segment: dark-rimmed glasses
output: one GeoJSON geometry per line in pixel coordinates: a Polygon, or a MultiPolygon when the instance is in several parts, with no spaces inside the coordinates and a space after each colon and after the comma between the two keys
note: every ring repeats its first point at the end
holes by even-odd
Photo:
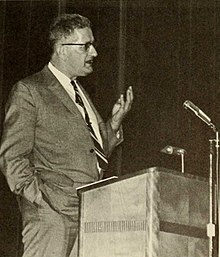
{"type": "Polygon", "coordinates": [[[92,46],[95,48],[95,43],[93,42],[94,43],[90,42],[86,42],[88,43],[64,43],[60,45],[74,46],[84,46],[85,51],[89,51],[91,45],[92,46]]]}

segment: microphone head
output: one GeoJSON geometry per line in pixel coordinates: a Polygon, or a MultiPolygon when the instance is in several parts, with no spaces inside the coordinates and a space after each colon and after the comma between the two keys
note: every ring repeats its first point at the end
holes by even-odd
{"type": "Polygon", "coordinates": [[[184,105],[185,109],[189,109],[190,110],[199,118],[204,122],[210,126],[212,125],[210,117],[209,117],[198,107],[193,103],[191,101],[187,100],[183,103],[183,107],[184,105]]]}
{"type": "Polygon", "coordinates": [[[188,100],[186,100],[183,104],[183,106],[186,110],[188,108],[191,102],[188,100]]]}
{"type": "Polygon", "coordinates": [[[178,155],[185,154],[186,152],[186,150],[181,148],[175,147],[168,145],[162,149],[161,152],[164,153],[172,155],[172,154],[174,155],[178,155]]]}
{"type": "Polygon", "coordinates": [[[169,154],[173,154],[173,147],[168,145],[162,149],[161,152],[164,153],[169,154]]]}
{"type": "Polygon", "coordinates": [[[183,104],[184,108],[187,109],[189,108],[190,110],[198,112],[199,110],[199,108],[192,102],[188,100],[186,100],[183,104]]]}

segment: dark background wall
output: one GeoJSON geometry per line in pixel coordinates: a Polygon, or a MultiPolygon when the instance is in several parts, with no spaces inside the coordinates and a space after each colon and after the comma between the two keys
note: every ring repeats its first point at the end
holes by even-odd
{"type": "MultiPolygon", "coordinates": [[[[215,0],[120,0],[75,0],[29,1],[0,1],[0,85],[1,123],[3,118],[3,107],[11,87],[17,80],[41,69],[48,61],[48,51],[46,43],[46,34],[48,26],[54,16],[62,12],[79,13],[90,18],[98,45],[98,51],[99,55],[94,65],[95,72],[87,78],[83,78],[82,82],[91,95],[103,117],[107,118],[116,99],[128,86],[133,85],[135,97],[133,108],[124,122],[125,141],[113,156],[108,175],[116,173],[122,174],[129,173],[152,166],[161,166],[177,170],[181,168],[179,156],[164,155],[159,151],[168,144],[186,149],[186,173],[207,177],[209,165],[209,139],[215,136],[211,129],[199,119],[184,109],[182,105],[187,98],[197,105],[211,117],[215,124],[219,125],[218,94],[220,71],[219,52],[220,28],[219,24],[220,10],[220,2],[215,0]]],[[[19,227],[20,217],[14,196],[9,191],[4,178],[0,174],[0,255],[9,257],[20,256],[16,246],[20,244],[19,227]]]]}
{"type": "Polygon", "coordinates": [[[219,63],[218,59],[219,37],[219,9],[216,1],[152,1],[128,2],[127,7],[126,60],[125,79],[127,84],[134,86],[136,98],[131,116],[127,122],[125,150],[123,153],[124,171],[141,169],[150,166],[164,166],[179,169],[180,161],[177,156],[165,156],[159,152],[166,145],[173,145],[186,149],[186,171],[190,173],[208,176],[208,154],[209,144],[208,140],[213,134],[207,126],[198,119],[185,111],[182,105],[185,100],[189,99],[205,111],[218,123],[217,112],[215,106],[216,98],[219,82],[219,63]]]}

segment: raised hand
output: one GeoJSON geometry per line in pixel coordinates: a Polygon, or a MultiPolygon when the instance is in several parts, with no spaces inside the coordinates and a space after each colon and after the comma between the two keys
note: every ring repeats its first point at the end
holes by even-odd
{"type": "Polygon", "coordinates": [[[126,94],[126,101],[124,100],[124,96],[122,93],[116,103],[114,105],[112,111],[111,125],[113,130],[116,131],[118,130],[123,120],[131,108],[133,100],[133,91],[131,86],[127,89],[126,94]]]}

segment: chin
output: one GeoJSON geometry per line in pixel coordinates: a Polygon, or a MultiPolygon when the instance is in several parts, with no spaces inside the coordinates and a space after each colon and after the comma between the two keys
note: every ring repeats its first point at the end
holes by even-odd
{"type": "Polygon", "coordinates": [[[91,69],[86,69],[83,74],[82,76],[86,76],[92,73],[93,71],[92,67],[91,69]]]}

